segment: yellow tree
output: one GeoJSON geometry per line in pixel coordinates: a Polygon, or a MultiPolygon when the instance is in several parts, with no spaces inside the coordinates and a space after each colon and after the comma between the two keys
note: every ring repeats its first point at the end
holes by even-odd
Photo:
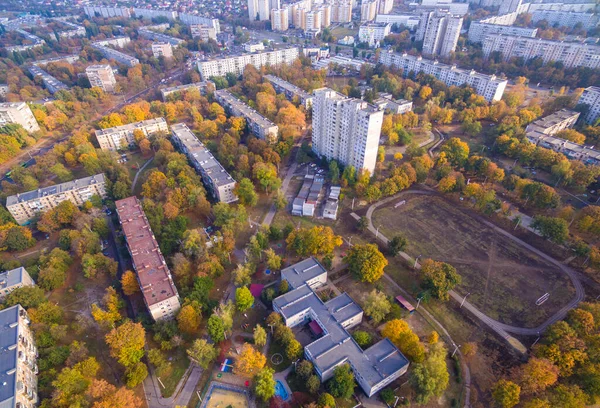
{"type": "Polygon", "coordinates": [[[266,362],[266,357],[261,353],[255,349],[249,344],[245,343],[243,347],[239,357],[236,361],[234,366],[234,370],[236,374],[246,375],[250,376],[255,374],[259,371],[265,366],[266,362]]]}
{"type": "Polygon", "coordinates": [[[138,281],[136,276],[134,272],[127,270],[123,275],[121,279],[121,283],[124,294],[128,296],[132,295],[140,290],[138,281]]]}
{"type": "Polygon", "coordinates": [[[393,319],[386,324],[381,333],[382,336],[391,340],[401,351],[407,358],[413,362],[421,362],[424,360],[425,352],[424,348],[417,335],[413,332],[405,321],[400,319],[393,319]]]}
{"type": "Polygon", "coordinates": [[[198,331],[201,321],[201,315],[197,309],[191,304],[189,304],[182,307],[177,316],[178,327],[180,331],[190,334],[195,333],[198,331]]]}
{"type": "Polygon", "coordinates": [[[114,329],[106,335],[105,340],[109,347],[111,356],[117,359],[119,363],[126,367],[132,367],[139,363],[144,354],[145,336],[145,331],[141,323],[134,323],[129,321],[114,329]]]}

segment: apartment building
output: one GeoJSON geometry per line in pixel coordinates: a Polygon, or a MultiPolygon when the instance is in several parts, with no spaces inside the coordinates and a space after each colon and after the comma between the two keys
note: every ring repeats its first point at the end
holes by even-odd
{"type": "Polygon", "coordinates": [[[528,141],[534,144],[563,154],[568,158],[572,160],[577,160],[590,165],[600,165],[600,151],[593,148],[593,146],[587,146],[575,143],[552,135],[548,135],[536,132],[528,132],[526,135],[528,141]]]}
{"type": "Polygon", "coordinates": [[[147,309],[155,321],[168,320],[173,319],[180,308],[179,296],[168,267],[152,231],[148,220],[137,197],[133,196],[115,202],[116,209],[133,265],[147,309]]]}
{"type": "Polygon", "coordinates": [[[60,203],[67,200],[78,206],[89,200],[92,196],[97,195],[103,198],[106,197],[105,182],[104,174],[101,173],[96,175],[79,179],[10,196],[6,200],[6,208],[20,225],[24,225],[39,214],[54,208],[60,203]]]}
{"type": "Polygon", "coordinates": [[[73,64],[78,61],[79,61],[79,55],[75,54],[70,54],[72,55],[69,55],[39,60],[32,62],[32,65],[37,66],[42,66],[55,62],[66,62],[72,64],[73,64]]]}
{"type": "Polygon", "coordinates": [[[332,3],[331,8],[331,21],[334,23],[347,23],[352,21],[352,1],[348,0],[344,1],[345,0],[339,0],[332,3]]]}
{"type": "Polygon", "coordinates": [[[86,74],[91,86],[101,88],[103,91],[111,93],[115,91],[116,81],[113,71],[112,67],[107,64],[105,65],[91,65],[86,68],[86,74]]]}
{"type": "Polygon", "coordinates": [[[375,21],[377,23],[385,23],[393,25],[395,24],[399,25],[403,25],[407,27],[411,31],[415,30],[418,26],[420,22],[420,16],[413,14],[404,14],[400,15],[386,14],[377,14],[375,21]]]}
{"type": "Polygon", "coordinates": [[[14,30],[16,32],[20,34],[24,37],[31,42],[31,44],[17,45],[13,46],[5,47],[6,51],[10,53],[15,52],[21,52],[40,47],[46,44],[45,40],[19,28],[14,30]]]}
{"type": "Polygon", "coordinates": [[[534,132],[546,135],[554,135],[563,130],[573,127],[577,121],[581,113],[566,109],[562,109],[552,114],[536,120],[528,125],[525,129],[526,133],[534,132]]]}
{"type": "Polygon", "coordinates": [[[109,46],[122,48],[124,47],[131,42],[131,41],[130,37],[124,36],[119,36],[115,37],[98,41],[95,41],[92,45],[104,46],[105,47],[109,46]]]}
{"type": "Polygon", "coordinates": [[[393,95],[388,93],[379,93],[379,97],[372,103],[380,109],[393,114],[403,114],[412,111],[413,102],[406,100],[402,99],[394,100],[393,95]]]}
{"type": "Polygon", "coordinates": [[[547,22],[549,26],[574,27],[579,24],[580,24],[583,29],[587,30],[591,30],[597,27],[599,23],[599,18],[597,14],[579,12],[567,11],[541,10],[538,10],[531,12],[531,21],[535,24],[543,20],[547,22]]]}
{"type": "Polygon", "coordinates": [[[0,300],[4,300],[10,293],[16,289],[27,286],[34,286],[35,283],[25,268],[20,267],[15,269],[14,269],[0,273],[0,300]]]}
{"type": "Polygon", "coordinates": [[[361,22],[365,22],[374,21],[377,14],[378,8],[378,4],[379,4],[378,0],[363,0],[360,7],[361,13],[361,22]]]}
{"type": "Polygon", "coordinates": [[[31,133],[40,130],[39,126],[29,106],[24,102],[7,102],[3,103],[0,103],[0,126],[10,123],[20,124],[27,132],[31,133]]]}
{"type": "Polygon", "coordinates": [[[498,11],[498,14],[501,15],[516,12],[522,4],[524,0],[503,0],[498,11]]]}
{"type": "Polygon", "coordinates": [[[408,360],[389,339],[384,339],[364,350],[356,343],[348,331],[362,322],[363,311],[346,292],[324,303],[314,290],[327,282],[327,272],[315,258],[309,258],[282,270],[281,279],[288,281],[291,290],[273,300],[273,309],[281,315],[286,326],[293,327],[307,324],[312,332],[318,339],[305,346],[304,353],[306,359],[312,362],[315,371],[323,383],[331,378],[336,367],[344,362],[349,364],[358,383],[368,397],[372,396],[406,372],[409,365],[408,360]]]}
{"type": "Polygon", "coordinates": [[[244,69],[248,64],[252,65],[256,68],[260,68],[265,65],[275,66],[282,64],[291,64],[298,58],[299,54],[298,48],[287,48],[276,50],[221,58],[198,62],[198,70],[204,80],[209,79],[213,76],[223,76],[228,73],[232,73],[238,76],[243,74],[244,69]]]}
{"type": "Polygon", "coordinates": [[[259,42],[255,43],[248,43],[244,44],[244,51],[252,53],[260,51],[264,51],[265,47],[263,43],[262,42],[259,42]]]}
{"type": "Polygon", "coordinates": [[[305,32],[311,31],[315,31],[318,33],[321,29],[323,27],[322,22],[322,14],[321,10],[316,9],[305,12],[304,23],[303,29],[304,27],[305,32]]]}
{"type": "Polygon", "coordinates": [[[133,8],[133,14],[138,18],[144,18],[150,20],[157,18],[166,18],[170,21],[173,21],[177,19],[178,15],[177,11],[165,10],[160,10],[137,8],[133,8]]]}
{"type": "Polygon", "coordinates": [[[182,44],[184,40],[177,38],[158,32],[146,27],[143,27],[138,30],[139,35],[147,39],[155,41],[159,43],[167,43],[171,46],[178,46],[182,44]]]}
{"type": "Polygon", "coordinates": [[[587,105],[588,111],[584,115],[585,121],[589,124],[595,124],[600,117],[600,87],[595,86],[591,86],[586,88],[579,99],[578,104],[583,105],[587,105]]]}
{"type": "Polygon", "coordinates": [[[324,157],[330,160],[334,159],[346,166],[354,166],[357,170],[366,169],[373,174],[375,167],[384,112],[369,104],[359,99],[351,98],[341,94],[328,88],[314,90],[313,109],[312,149],[320,157],[324,157]]]}
{"type": "Polygon", "coordinates": [[[166,102],[169,95],[172,95],[178,93],[184,93],[190,90],[195,89],[199,91],[201,95],[205,95],[215,90],[215,84],[211,81],[203,81],[195,83],[170,87],[161,89],[161,93],[163,101],[166,102]]]}
{"type": "Polygon", "coordinates": [[[221,32],[219,20],[215,18],[205,17],[191,14],[183,13],[179,13],[179,18],[181,22],[187,25],[201,25],[209,27],[214,29],[217,34],[221,32]]]}
{"type": "Polygon", "coordinates": [[[6,84],[0,84],[0,97],[5,97],[10,91],[10,87],[6,84]]]}
{"type": "Polygon", "coordinates": [[[380,43],[384,40],[384,38],[390,34],[391,30],[391,24],[387,23],[367,23],[360,26],[358,36],[359,42],[363,43],[367,43],[370,47],[374,47],[378,48],[380,43]]]}
{"type": "Polygon", "coordinates": [[[289,82],[282,79],[276,76],[267,74],[263,76],[273,87],[277,93],[283,93],[289,101],[293,101],[296,97],[302,106],[308,109],[311,105],[312,107],[313,96],[302,89],[289,82]]]}
{"type": "Polygon", "coordinates": [[[271,26],[273,31],[287,31],[289,27],[289,23],[288,8],[282,8],[278,9],[271,9],[271,26]]]}
{"type": "Polygon", "coordinates": [[[206,42],[211,39],[217,41],[217,32],[215,28],[204,25],[190,25],[191,34],[193,38],[200,38],[200,40],[206,42]]]}
{"type": "Polygon", "coordinates": [[[510,25],[512,22],[507,25],[495,23],[496,19],[493,18],[471,22],[468,33],[468,40],[473,43],[482,43],[486,36],[498,34],[505,35],[535,38],[537,33],[537,28],[518,27],[510,25]]]}
{"type": "Polygon", "coordinates": [[[276,143],[278,136],[278,126],[238,99],[226,90],[218,90],[214,92],[215,100],[226,110],[233,116],[240,116],[244,118],[250,131],[257,137],[270,143],[276,143]]]}
{"type": "Polygon", "coordinates": [[[164,118],[156,118],[147,120],[110,128],[96,130],[95,135],[101,149],[113,151],[119,150],[135,144],[134,131],[139,130],[148,136],[158,133],[168,134],[168,125],[164,118]]]}
{"type": "Polygon", "coordinates": [[[208,149],[193,133],[184,123],[179,123],[171,126],[172,136],[171,140],[183,154],[185,154],[192,166],[201,177],[206,188],[216,201],[220,202],[231,203],[237,201],[238,199],[234,192],[236,182],[212,154],[208,149]]]}
{"type": "Polygon", "coordinates": [[[136,58],[119,51],[108,46],[113,46],[122,48],[131,41],[129,37],[116,37],[111,39],[93,42],[91,45],[92,47],[102,53],[104,57],[108,59],[112,59],[122,64],[132,67],[139,64],[139,60],[136,58]]]}
{"type": "Polygon", "coordinates": [[[477,94],[481,95],[489,102],[497,101],[501,99],[507,84],[507,80],[498,79],[495,75],[487,75],[479,73],[473,70],[467,70],[458,68],[454,65],[451,66],[434,61],[406,54],[402,54],[387,52],[381,52],[379,60],[382,64],[388,66],[394,66],[402,70],[405,77],[411,72],[417,73],[422,72],[435,77],[449,86],[458,86],[467,85],[473,88],[477,94]]]}
{"type": "Polygon", "coordinates": [[[110,18],[113,17],[123,17],[130,18],[131,16],[130,8],[120,7],[92,6],[87,5],[89,6],[84,6],[84,11],[87,16],[91,18],[98,17],[110,18]]]}
{"type": "Polygon", "coordinates": [[[380,0],[379,4],[378,13],[379,14],[387,14],[391,13],[394,4],[394,0],[380,0]]]}
{"type": "Polygon", "coordinates": [[[248,0],[248,13],[250,21],[256,21],[254,20],[263,21],[269,20],[271,7],[271,0],[248,0]]]}
{"type": "Polygon", "coordinates": [[[426,23],[423,40],[423,55],[430,56],[441,56],[446,57],[455,51],[463,21],[462,17],[443,11],[437,10],[429,13],[424,13],[426,17],[426,23]]]}
{"type": "Polygon", "coordinates": [[[156,58],[164,57],[162,58],[168,59],[173,57],[172,45],[166,42],[155,42],[153,43],[152,44],[152,48],[153,56],[156,58]]]}
{"type": "Polygon", "coordinates": [[[503,35],[487,35],[483,42],[483,53],[485,58],[488,58],[492,52],[500,52],[504,60],[508,61],[512,58],[522,58],[525,62],[535,58],[541,58],[545,64],[551,61],[560,62],[567,68],[576,67],[584,67],[595,69],[600,68],[600,46],[588,44],[580,42],[568,42],[548,40],[537,38],[531,38],[503,35]]]}
{"type": "Polygon", "coordinates": [[[47,89],[49,93],[54,94],[61,90],[68,90],[69,88],[68,86],[51,75],[42,69],[35,65],[30,65],[28,69],[30,73],[34,78],[38,76],[41,77],[45,88],[47,89]]]}
{"type": "Polygon", "coordinates": [[[323,58],[312,63],[313,68],[318,70],[327,68],[331,65],[338,65],[345,68],[356,71],[360,71],[362,65],[366,65],[373,66],[373,64],[366,62],[362,60],[345,57],[340,55],[336,55],[329,58],[323,58]]]}
{"type": "Polygon", "coordinates": [[[537,2],[526,3],[527,8],[522,12],[534,13],[537,11],[547,10],[552,11],[571,12],[578,13],[594,13],[599,3],[588,0],[569,0],[569,2],[559,1],[537,2]]]}
{"type": "Polygon", "coordinates": [[[35,337],[30,327],[30,320],[26,311],[20,304],[13,306],[0,311],[0,339],[3,357],[0,361],[0,381],[2,385],[2,393],[0,393],[0,406],[19,408],[34,408],[38,402],[37,376],[38,372],[37,359],[37,349],[35,343],[35,337]]]}
{"type": "MultiPolygon", "coordinates": [[[[415,11],[420,12],[429,12],[437,10],[444,10],[454,15],[463,16],[468,13],[469,3],[461,3],[453,2],[450,0],[422,0],[421,4],[416,3],[415,11]]],[[[414,2],[411,6],[415,4],[414,2]]]]}

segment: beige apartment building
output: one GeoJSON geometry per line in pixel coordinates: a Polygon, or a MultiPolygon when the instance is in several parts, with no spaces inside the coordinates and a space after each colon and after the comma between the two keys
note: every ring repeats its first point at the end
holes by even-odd
{"type": "Polygon", "coordinates": [[[106,64],[107,65],[91,65],[86,68],[86,74],[90,83],[92,87],[100,87],[103,91],[111,93],[115,91],[116,80],[112,69],[110,65],[106,64]]]}
{"type": "Polygon", "coordinates": [[[0,103],[0,126],[11,123],[15,123],[20,125],[29,133],[41,130],[29,106],[24,102],[8,102],[6,103],[0,103]]]}
{"type": "Polygon", "coordinates": [[[122,149],[134,144],[135,142],[134,134],[135,130],[140,130],[147,136],[161,132],[166,133],[169,131],[167,123],[164,118],[154,118],[156,119],[151,119],[111,128],[96,130],[95,135],[101,149],[114,151],[122,149]]]}
{"type": "Polygon", "coordinates": [[[170,43],[164,42],[154,42],[152,45],[152,51],[155,58],[163,57],[168,59],[173,57],[172,47],[170,43]]]}
{"type": "Polygon", "coordinates": [[[101,173],[96,175],[22,193],[7,197],[6,202],[6,207],[11,214],[20,225],[24,225],[36,216],[55,207],[63,201],[68,200],[78,206],[89,200],[94,194],[104,198],[106,195],[104,174],[101,173]]]}

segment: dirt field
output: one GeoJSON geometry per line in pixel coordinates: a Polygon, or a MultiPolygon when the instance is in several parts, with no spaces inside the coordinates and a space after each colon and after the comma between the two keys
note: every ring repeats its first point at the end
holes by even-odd
{"type": "Polygon", "coordinates": [[[403,234],[409,242],[406,252],[412,256],[420,256],[450,263],[455,266],[463,281],[456,289],[458,293],[465,295],[469,293],[468,300],[486,314],[503,323],[526,327],[534,327],[540,324],[568,302],[574,294],[574,289],[569,279],[556,266],[552,265],[476,220],[467,215],[440,198],[428,196],[405,195],[406,204],[394,209],[395,201],[376,210],[373,215],[374,227],[380,226],[380,231],[390,239],[397,234],[403,234]],[[550,294],[549,300],[537,307],[535,301],[546,293],[550,294]]]}

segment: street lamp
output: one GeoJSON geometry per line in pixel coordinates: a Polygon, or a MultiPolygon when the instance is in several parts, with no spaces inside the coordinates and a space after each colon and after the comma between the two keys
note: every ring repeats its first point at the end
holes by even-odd
{"type": "Polygon", "coordinates": [[[415,262],[413,268],[414,269],[416,269],[418,260],[422,255],[420,255],[416,257],[415,262]]]}
{"type": "Polygon", "coordinates": [[[454,357],[455,354],[461,346],[462,345],[458,345],[454,344],[455,348],[451,356],[452,357],[454,357]]]}
{"type": "Polygon", "coordinates": [[[468,292],[464,297],[460,305],[460,307],[461,309],[465,301],[467,296],[471,294],[471,292],[468,292]]]}
{"type": "Polygon", "coordinates": [[[376,232],[376,241],[378,238],[379,230],[380,226],[378,226],[376,232]]]}
{"type": "Polygon", "coordinates": [[[414,309],[418,309],[418,308],[420,304],[420,302],[423,298],[423,296],[422,296],[418,298],[418,302],[416,308],[414,309]]]}

